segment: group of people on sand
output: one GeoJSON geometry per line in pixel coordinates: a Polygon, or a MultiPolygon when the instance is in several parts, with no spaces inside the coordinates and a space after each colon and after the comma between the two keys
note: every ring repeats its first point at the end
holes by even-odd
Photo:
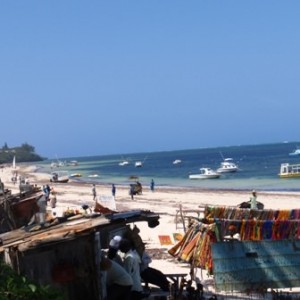
{"type": "MultiPolygon", "coordinates": [[[[142,188],[142,186],[140,182],[138,181],[134,184],[130,184],[129,194],[132,200],[134,199],[134,195],[138,194],[137,193],[141,194],[142,188]]],[[[94,183],[92,186],[92,195],[93,201],[97,201],[97,191],[96,186],[94,183]]],[[[111,187],[111,192],[114,199],[116,195],[116,188],[115,184],[112,184],[111,187]]],[[[153,179],[152,179],[150,183],[150,189],[153,193],[155,188],[155,183],[153,179]]]]}
{"type": "Polygon", "coordinates": [[[164,274],[160,271],[149,266],[151,262],[150,256],[146,253],[144,247],[142,251],[137,251],[132,240],[117,235],[110,241],[107,253],[103,254],[100,265],[100,269],[104,272],[106,281],[106,288],[107,300],[139,300],[145,298],[149,295],[149,291],[144,291],[142,284],[142,281],[158,286],[162,291],[169,292],[169,282],[164,274]]]}
{"type": "Polygon", "coordinates": [[[51,208],[55,208],[56,207],[57,199],[56,194],[57,194],[53,187],[50,187],[48,184],[43,186],[43,192],[45,196],[46,200],[50,204],[51,208]]]}
{"type": "MultiPolygon", "coordinates": [[[[96,186],[94,183],[92,186],[92,191],[93,201],[97,201],[97,193],[96,186]]],[[[116,188],[115,184],[112,184],[111,190],[113,198],[115,198],[116,194],[116,188]]]]}
{"type": "Polygon", "coordinates": [[[44,185],[42,188],[42,192],[37,199],[38,212],[32,216],[31,220],[29,221],[28,225],[33,225],[31,224],[37,223],[42,226],[44,226],[46,222],[46,216],[48,203],[49,203],[52,209],[56,207],[57,200],[56,196],[56,192],[52,186],[52,188],[48,185],[44,185]]]}

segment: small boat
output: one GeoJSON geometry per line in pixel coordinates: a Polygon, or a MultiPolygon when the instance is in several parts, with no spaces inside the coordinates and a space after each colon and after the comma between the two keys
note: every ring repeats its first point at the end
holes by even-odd
{"type": "Polygon", "coordinates": [[[66,164],[69,166],[77,166],[78,165],[78,161],[74,160],[70,161],[66,164]]]}
{"type": "Polygon", "coordinates": [[[135,163],[135,167],[142,167],[143,166],[143,162],[141,161],[136,161],[135,163]]]}
{"type": "Polygon", "coordinates": [[[210,168],[200,168],[200,173],[196,174],[191,174],[189,175],[189,179],[215,179],[220,177],[222,175],[218,173],[210,168]]]}
{"type": "Polygon", "coordinates": [[[146,161],[147,157],[145,157],[143,161],[136,161],[135,163],[135,167],[143,167],[144,162],[146,161]]]}
{"type": "Polygon", "coordinates": [[[94,178],[95,177],[99,177],[99,175],[97,174],[92,174],[87,177],[94,178]]]}
{"type": "Polygon", "coordinates": [[[51,168],[53,168],[62,167],[66,165],[66,162],[64,162],[60,160],[56,159],[58,160],[55,162],[51,162],[51,166],[50,164],[51,168]]]}
{"type": "Polygon", "coordinates": [[[51,166],[50,164],[51,168],[55,168],[58,167],[58,163],[54,162],[51,162],[51,166]]]}
{"type": "Polygon", "coordinates": [[[238,170],[238,166],[234,163],[232,158],[225,158],[222,163],[221,161],[220,167],[217,170],[218,173],[229,173],[236,172],[238,170]]]}
{"type": "Polygon", "coordinates": [[[278,174],[280,177],[281,178],[296,178],[300,177],[300,164],[296,164],[282,163],[280,167],[280,173],[278,174]]]}
{"type": "Polygon", "coordinates": [[[51,177],[50,182],[61,183],[67,183],[69,180],[69,175],[67,171],[56,171],[51,173],[51,177]]]}
{"type": "Polygon", "coordinates": [[[298,148],[293,151],[294,152],[289,153],[289,156],[299,156],[300,154],[300,149],[298,148]]]}
{"type": "Polygon", "coordinates": [[[121,162],[120,161],[119,166],[125,166],[129,165],[129,162],[125,160],[121,162]]]}
{"type": "Polygon", "coordinates": [[[83,176],[79,173],[74,173],[70,174],[70,177],[81,177],[83,176]]]}
{"type": "Polygon", "coordinates": [[[175,165],[180,164],[183,162],[179,159],[177,159],[173,161],[174,166],[175,165]]]}
{"type": "Polygon", "coordinates": [[[15,169],[16,169],[16,156],[13,157],[12,168],[15,169]]]}

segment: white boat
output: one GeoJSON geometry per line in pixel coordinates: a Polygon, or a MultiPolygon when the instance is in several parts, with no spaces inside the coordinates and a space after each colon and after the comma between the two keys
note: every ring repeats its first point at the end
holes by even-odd
{"type": "Polygon", "coordinates": [[[125,160],[121,162],[120,161],[119,166],[125,166],[129,165],[129,162],[125,160]]]}
{"type": "Polygon", "coordinates": [[[57,159],[57,161],[55,162],[51,162],[51,168],[53,168],[62,167],[66,165],[66,162],[61,161],[57,159]]]}
{"type": "Polygon", "coordinates": [[[174,165],[181,164],[182,161],[179,159],[177,159],[173,161],[173,163],[174,165]]]}
{"type": "Polygon", "coordinates": [[[136,161],[135,163],[135,167],[142,167],[143,166],[143,162],[141,161],[136,161]]]}
{"type": "Polygon", "coordinates": [[[238,170],[238,166],[234,163],[232,158],[225,158],[222,163],[221,161],[220,167],[217,170],[218,173],[229,173],[236,172],[238,170]]]}
{"type": "Polygon", "coordinates": [[[189,179],[215,179],[220,177],[222,175],[218,173],[210,168],[200,168],[200,173],[196,174],[191,174],[189,175],[189,179]]]}
{"type": "Polygon", "coordinates": [[[83,176],[79,173],[74,173],[70,174],[70,177],[81,177],[83,176]]]}
{"type": "Polygon", "coordinates": [[[293,151],[294,152],[289,153],[289,156],[299,156],[300,154],[300,149],[298,148],[293,151]]]}
{"type": "Polygon", "coordinates": [[[99,175],[97,174],[92,174],[87,177],[94,178],[95,177],[99,177],[99,175]]]}
{"type": "Polygon", "coordinates": [[[50,164],[51,168],[55,168],[58,167],[58,163],[54,162],[51,162],[51,166],[50,164]]]}
{"type": "Polygon", "coordinates": [[[280,173],[278,174],[280,177],[281,178],[296,178],[300,177],[300,164],[296,164],[282,163],[280,167],[280,173]]]}
{"type": "Polygon", "coordinates": [[[69,176],[68,171],[56,171],[51,173],[51,177],[50,182],[63,183],[67,183],[69,180],[69,176]]]}
{"type": "Polygon", "coordinates": [[[70,161],[66,164],[69,166],[77,166],[78,165],[78,161],[74,160],[70,161]]]}
{"type": "Polygon", "coordinates": [[[16,156],[13,157],[12,168],[15,169],[16,169],[16,156]]]}
{"type": "Polygon", "coordinates": [[[135,167],[143,167],[144,162],[146,161],[147,157],[144,157],[146,158],[142,161],[136,161],[135,163],[135,167]]]}

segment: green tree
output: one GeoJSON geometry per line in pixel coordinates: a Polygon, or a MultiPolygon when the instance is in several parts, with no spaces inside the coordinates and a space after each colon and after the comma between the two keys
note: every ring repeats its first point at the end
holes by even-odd
{"type": "Polygon", "coordinates": [[[5,141],[4,147],[3,145],[2,150],[8,150],[9,149],[7,143],[5,141]]]}
{"type": "Polygon", "coordinates": [[[27,143],[23,143],[20,148],[21,148],[22,151],[27,151],[25,152],[33,153],[35,152],[35,148],[27,143]]]}
{"type": "Polygon", "coordinates": [[[64,300],[65,298],[61,292],[49,286],[38,285],[32,282],[25,277],[19,275],[11,269],[11,267],[1,262],[0,267],[0,300],[12,300],[10,299],[18,300],[64,300]]]}

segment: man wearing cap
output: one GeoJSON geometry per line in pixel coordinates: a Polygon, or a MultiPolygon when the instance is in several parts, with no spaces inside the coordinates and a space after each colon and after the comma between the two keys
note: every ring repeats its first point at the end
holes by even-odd
{"type": "Polygon", "coordinates": [[[107,255],[109,259],[113,260],[118,263],[118,264],[123,265],[123,262],[121,257],[117,253],[119,249],[120,242],[122,239],[122,237],[118,235],[116,235],[110,240],[109,245],[108,251],[107,255]]]}

